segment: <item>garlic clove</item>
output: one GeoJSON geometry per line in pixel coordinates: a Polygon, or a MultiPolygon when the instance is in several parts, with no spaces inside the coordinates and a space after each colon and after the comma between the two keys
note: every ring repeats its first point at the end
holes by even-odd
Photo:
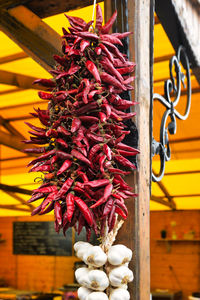
{"type": "Polygon", "coordinates": [[[77,249],[81,249],[79,248],[87,246],[92,246],[90,243],[81,241],[79,241],[75,243],[74,246],[74,250],[77,251],[79,250],[77,249]]]}
{"type": "Polygon", "coordinates": [[[86,300],[87,296],[91,293],[93,292],[93,291],[85,287],[80,287],[77,292],[78,292],[78,298],[81,300],[86,300]]]}
{"type": "Polygon", "coordinates": [[[93,248],[94,247],[90,244],[86,242],[78,242],[74,244],[74,248],[76,252],[76,256],[82,260],[83,260],[83,257],[85,253],[86,253],[89,248],[93,248]]]}
{"type": "Polygon", "coordinates": [[[89,283],[88,282],[88,276],[89,272],[88,268],[84,267],[80,268],[78,268],[75,272],[75,277],[78,283],[86,287],[88,287],[89,283]]]}
{"type": "Polygon", "coordinates": [[[103,266],[106,262],[107,260],[107,256],[104,252],[100,246],[93,246],[88,248],[83,256],[83,261],[88,265],[90,265],[95,267],[99,267],[103,266]]]}
{"type": "Polygon", "coordinates": [[[134,276],[133,277],[133,272],[127,267],[123,265],[118,267],[117,267],[111,270],[109,274],[109,276],[110,284],[115,287],[120,287],[125,284],[125,285],[133,280],[134,276]]]}
{"type": "Polygon", "coordinates": [[[100,270],[90,270],[88,274],[88,283],[89,283],[87,287],[92,289],[95,290],[100,291],[104,291],[109,285],[109,281],[107,276],[105,272],[100,270]]]}
{"type": "Polygon", "coordinates": [[[110,292],[109,300],[129,300],[130,298],[130,294],[127,290],[120,288],[116,288],[118,289],[112,289],[111,294],[110,292]]]}
{"type": "Polygon", "coordinates": [[[111,247],[108,252],[108,262],[112,265],[119,265],[127,263],[129,263],[132,257],[132,253],[131,249],[130,249],[125,246],[121,244],[119,244],[111,247]]]}
{"type": "Polygon", "coordinates": [[[93,292],[87,296],[86,300],[108,300],[108,297],[105,293],[101,292],[93,292]]]}

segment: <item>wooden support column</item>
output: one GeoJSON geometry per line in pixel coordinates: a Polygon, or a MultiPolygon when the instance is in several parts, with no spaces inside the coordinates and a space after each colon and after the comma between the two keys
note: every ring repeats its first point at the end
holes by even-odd
{"type": "MultiPolygon", "coordinates": [[[[128,30],[134,32],[129,41],[130,60],[136,61],[136,70],[135,91],[132,96],[132,100],[134,99],[140,103],[135,108],[137,115],[134,121],[138,127],[139,139],[139,143],[138,147],[141,153],[138,156],[138,167],[136,172],[127,177],[127,181],[139,195],[136,199],[129,199],[126,203],[129,211],[129,215],[118,235],[117,243],[121,243],[126,245],[133,250],[134,255],[130,267],[133,271],[135,277],[134,282],[129,285],[129,291],[131,295],[131,300],[150,300],[150,253],[149,249],[150,245],[149,236],[149,211],[151,175],[150,174],[150,98],[150,23],[151,1],[147,0],[137,0],[133,1],[127,0],[128,25],[128,30]]],[[[111,16],[113,4],[111,0],[104,1],[106,21],[111,16]]],[[[124,10],[124,0],[120,5],[116,0],[118,9],[122,4],[124,10]]]]}

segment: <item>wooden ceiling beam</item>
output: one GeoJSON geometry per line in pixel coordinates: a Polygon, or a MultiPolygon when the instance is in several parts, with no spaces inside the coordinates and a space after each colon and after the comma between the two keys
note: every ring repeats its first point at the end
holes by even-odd
{"type": "Polygon", "coordinates": [[[17,73],[1,70],[0,71],[0,83],[15,86],[24,89],[29,89],[44,90],[44,87],[42,87],[38,85],[34,85],[33,82],[34,80],[38,79],[38,78],[26,75],[24,75],[17,73]]]}
{"type": "Polygon", "coordinates": [[[4,119],[1,115],[0,118],[0,124],[6,129],[13,135],[22,138],[20,139],[24,139],[24,137],[14,126],[10,124],[8,120],[4,119]]]}
{"type": "Polygon", "coordinates": [[[21,194],[32,195],[32,191],[27,189],[16,187],[18,186],[12,186],[0,183],[0,190],[2,190],[6,192],[10,192],[17,193],[21,194]]]}
{"type": "MultiPolygon", "coordinates": [[[[51,0],[45,1],[37,0],[33,0],[24,5],[27,7],[37,15],[41,18],[49,17],[50,16],[61,13],[66,12],[71,10],[75,10],[81,8],[91,5],[93,5],[94,1],[92,0],[66,0],[68,1],[62,0],[51,0]]],[[[102,0],[98,0],[95,2],[102,2],[102,0]]]]}
{"type": "Polygon", "coordinates": [[[30,1],[31,0],[0,0],[0,9],[6,9],[10,7],[21,5],[26,3],[30,1]]]}
{"type": "Polygon", "coordinates": [[[0,209],[6,209],[10,210],[19,211],[30,212],[30,209],[26,208],[22,208],[18,207],[15,205],[0,205],[0,209]]]}
{"type": "Polygon", "coordinates": [[[22,204],[28,206],[30,211],[31,211],[35,208],[34,207],[31,203],[29,203],[25,200],[23,199],[19,196],[12,192],[8,191],[6,191],[6,195],[7,194],[12,197],[18,201],[22,204]]]}
{"type": "Polygon", "coordinates": [[[27,8],[21,5],[7,10],[0,10],[0,29],[6,34],[26,52],[30,56],[38,63],[48,71],[55,66],[55,62],[53,58],[53,54],[62,55],[61,48],[61,40],[59,35],[49,26],[42,21],[38,16],[33,13],[27,8]]]}
{"type": "Polygon", "coordinates": [[[3,64],[15,61],[21,59],[27,58],[29,56],[24,52],[20,52],[6,56],[1,57],[0,60],[0,64],[3,64]]]}
{"type": "Polygon", "coordinates": [[[152,195],[150,199],[150,200],[158,203],[171,208],[173,211],[174,208],[172,204],[168,201],[164,200],[159,197],[152,195]]]}
{"type": "Polygon", "coordinates": [[[14,149],[19,151],[23,152],[23,150],[28,148],[32,148],[32,145],[25,145],[27,144],[22,143],[22,138],[18,137],[19,136],[14,136],[10,134],[8,134],[2,131],[0,131],[0,144],[1,144],[14,149]]]}

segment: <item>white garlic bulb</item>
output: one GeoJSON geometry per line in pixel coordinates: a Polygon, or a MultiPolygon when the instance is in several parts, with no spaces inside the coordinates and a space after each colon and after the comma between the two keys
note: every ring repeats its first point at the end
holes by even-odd
{"type": "Polygon", "coordinates": [[[127,283],[132,281],[134,277],[133,276],[133,272],[127,267],[123,265],[118,267],[117,267],[111,270],[109,274],[109,279],[112,286],[116,287],[120,287],[122,285],[127,284],[127,283]]]}
{"type": "Polygon", "coordinates": [[[87,250],[88,249],[94,247],[89,243],[80,241],[74,244],[74,249],[76,252],[76,256],[81,259],[83,260],[83,257],[87,250]]]}
{"type": "Polygon", "coordinates": [[[92,270],[88,272],[87,279],[87,287],[92,289],[95,290],[100,291],[104,291],[109,285],[109,281],[107,276],[105,272],[100,270],[92,270]]]}
{"type": "Polygon", "coordinates": [[[131,249],[130,249],[125,246],[121,244],[119,244],[111,247],[108,252],[108,260],[111,265],[119,265],[124,264],[130,262],[130,261],[132,257],[132,253],[131,249]]]}
{"type": "Polygon", "coordinates": [[[78,292],[78,298],[81,300],[86,300],[87,296],[91,293],[93,292],[93,291],[85,287],[80,287],[77,292],[78,292]]]}
{"type": "Polygon", "coordinates": [[[99,267],[103,266],[106,262],[107,260],[107,256],[104,252],[100,246],[94,246],[92,247],[88,247],[84,255],[83,256],[83,261],[88,265],[94,266],[95,267],[99,267]]]}
{"type": "Polygon", "coordinates": [[[81,267],[83,268],[78,268],[75,272],[75,277],[78,283],[86,287],[88,287],[89,283],[88,284],[88,279],[89,269],[85,267],[81,267]]]}
{"type": "Polygon", "coordinates": [[[110,292],[109,300],[128,300],[130,299],[130,295],[129,293],[126,289],[118,288],[116,289],[112,289],[111,294],[110,292]]]}
{"type": "Polygon", "coordinates": [[[90,294],[89,294],[86,299],[87,300],[108,300],[108,297],[105,293],[101,292],[94,292],[90,294]]]}

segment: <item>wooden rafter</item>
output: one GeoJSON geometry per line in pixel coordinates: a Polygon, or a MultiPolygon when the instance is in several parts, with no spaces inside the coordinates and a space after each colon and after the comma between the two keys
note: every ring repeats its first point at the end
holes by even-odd
{"type": "Polygon", "coordinates": [[[30,212],[30,209],[28,208],[22,208],[15,205],[0,205],[0,209],[4,209],[18,211],[30,212]]]}
{"type": "Polygon", "coordinates": [[[35,208],[34,207],[31,203],[29,203],[25,200],[16,194],[12,192],[8,191],[6,191],[6,195],[7,194],[12,197],[18,201],[22,204],[28,206],[30,211],[31,211],[35,208]]]}
{"type": "Polygon", "coordinates": [[[55,63],[53,58],[53,54],[61,55],[61,40],[59,35],[50,27],[46,24],[37,16],[24,6],[21,5],[7,10],[0,10],[0,27],[2,31],[6,34],[15,42],[30,56],[37,62],[47,70],[54,67],[55,63]]]}
{"type": "Polygon", "coordinates": [[[0,144],[2,144],[8,147],[10,147],[16,150],[23,152],[24,148],[25,149],[33,147],[29,145],[25,145],[23,142],[22,144],[22,138],[21,138],[18,136],[14,136],[10,134],[8,134],[2,131],[0,131],[0,144]]]}
{"type": "Polygon", "coordinates": [[[0,190],[2,190],[6,192],[9,192],[22,194],[31,195],[32,193],[32,191],[27,189],[16,187],[18,186],[12,186],[0,183],[0,190]]]}
{"type": "Polygon", "coordinates": [[[1,115],[0,117],[0,125],[1,125],[6,129],[10,132],[9,133],[17,137],[21,137],[19,138],[24,139],[24,137],[14,126],[10,124],[8,120],[4,119],[1,115]]]}
{"type": "Polygon", "coordinates": [[[165,200],[162,198],[152,195],[150,199],[150,200],[158,203],[168,207],[172,209],[174,209],[172,206],[172,205],[169,201],[165,200]]]}
{"type": "Polygon", "coordinates": [[[26,75],[24,75],[17,73],[1,70],[0,71],[0,83],[15,86],[24,89],[35,89],[39,90],[44,89],[44,88],[38,85],[33,85],[34,80],[38,79],[38,78],[26,75]]]}
{"type": "Polygon", "coordinates": [[[0,58],[0,64],[3,64],[15,61],[21,59],[27,58],[29,56],[24,52],[20,52],[6,56],[0,58]]]}

